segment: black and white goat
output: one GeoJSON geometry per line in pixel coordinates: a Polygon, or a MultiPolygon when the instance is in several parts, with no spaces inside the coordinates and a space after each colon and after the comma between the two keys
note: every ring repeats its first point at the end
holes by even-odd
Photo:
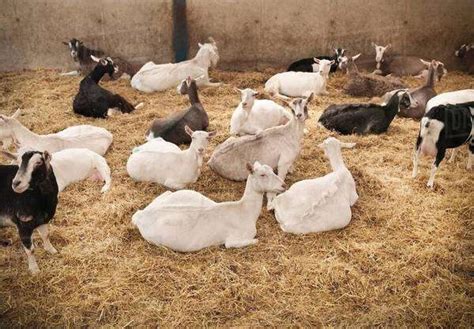
{"type": "MultiPolygon", "coordinates": [[[[105,53],[101,50],[95,49],[91,49],[85,46],[83,42],[74,38],[67,42],[62,42],[69,47],[71,57],[78,65],[78,69],[70,72],[61,74],[61,75],[66,76],[87,75],[94,68],[96,63],[91,59],[91,55],[97,57],[104,57],[105,53]]],[[[111,56],[112,59],[117,67],[117,71],[110,77],[111,79],[120,78],[124,78],[129,79],[137,72],[141,65],[134,65],[119,57],[111,56]]]]}
{"type": "Polygon", "coordinates": [[[99,59],[94,56],[90,56],[94,61],[98,62],[94,70],[87,75],[80,83],[80,87],[79,91],[75,97],[73,103],[73,108],[74,112],[88,117],[103,118],[113,114],[117,111],[124,113],[129,113],[142,106],[142,102],[135,107],[124,98],[118,94],[114,94],[98,85],[101,79],[106,73],[111,77],[117,69],[113,61],[110,57],[99,59]]]}
{"type": "Polygon", "coordinates": [[[413,160],[413,178],[415,178],[418,172],[419,155],[425,155],[435,157],[427,187],[433,188],[434,184],[434,178],[437,170],[446,153],[446,149],[451,148],[456,148],[467,143],[469,150],[469,156],[467,166],[468,171],[472,168],[472,160],[474,156],[474,142],[473,138],[474,128],[473,122],[474,112],[474,102],[453,105],[449,104],[436,106],[430,109],[421,120],[420,129],[416,144],[416,148],[413,160]]]}
{"type": "Polygon", "coordinates": [[[294,62],[288,67],[287,71],[313,72],[317,72],[317,70],[314,70],[313,65],[319,63],[316,63],[315,58],[320,60],[325,59],[330,61],[334,60],[334,62],[331,66],[330,72],[333,73],[337,70],[342,57],[343,57],[346,49],[340,48],[334,48],[335,53],[331,56],[326,56],[324,55],[315,57],[307,58],[302,59],[294,62]]]}
{"type": "Polygon", "coordinates": [[[411,104],[411,98],[407,90],[396,91],[386,105],[370,104],[350,104],[330,105],[323,113],[319,119],[319,123],[329,130],[334,130],[344,135],[351,134],[378,134],[386,132],[389,126],[400,109],[408,108],[411,104]]]}
{"type": "Polygon", "coordinates": [[[460,58],[461,61],[466,71],[471,74],[474,74],[474,44],[463,44],[459,49],[455,51],[455,56],[459,58],[460,58]]]}
{"type": "MultiPolygon", "coordinates": [[[[44,247],[47,251],[53,254],[57,252],[49,240],[49,223],[54,217],[58,201],[58,187],[54,173],[50,163],[51,157],[48,152],[29,151],[22,154],[19,159],[20,165],[0,165],[0,226],[16,226],[22,243],[28,259],[28,264],[29,270],[33,273],[37,273],[39,269],[33,253],[34,247],[32,236],[34,230],[37,229],[43,241],[44,247]]],[[[1,152],[9,158],[17,159],[8,152],[1,152]]]]}
{"type": "Polygon", "coordinates": [[[82,41],[72,38],[70,41],[66,42],[63,41],[63,44],[69,47],[70,54],[74,62],[78,63],[78,68],[77,70],[61,74],[61,75],[66,76],[75,76],[80,74],[84,75],[89,73],[94,67],[96,63],[92,60],[91,55],[96,57],[100,57],[104,56],[104,52],[100,50],[96,49],[91,49],[85,46],[82,41]]]}

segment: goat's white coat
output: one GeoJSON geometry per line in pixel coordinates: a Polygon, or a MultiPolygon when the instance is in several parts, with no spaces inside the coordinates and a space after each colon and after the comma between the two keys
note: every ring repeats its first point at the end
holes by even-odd
{"type": "Polygon", "coordinates": [[[182,189],[188,184],[196,182],[201,172],[204,152],[207,146],[209,137],[213,135],[204,131],[196,131],[191,133],[192,141],[189,148],[185,150],[181,150],[174,144],[166,141],[161,138],[154,139],[137,148],[135,148],[127,163],[127,173],[134,179],[138,181],[146,181],[158,183],[172,189],[182,189]]]}
{"type": "Polygon", "coordinates": [[[327,95],[328,93],[326,89],[327,82],[332,61],[327,60],[319,60],[319,72],[292,72],[294,71],[279,73],[273,76],[265,83],[265,92],[276,97],[284,99],[289,99],[285,96],[298,97],[307,97],[312,93],[316,95],[327,95]]]}
{"type": "Polygon", "coordinates": [[[292,185],[290,189],[276,197],[272,203],[275,210],[275,216],[283,231],[291,233],[302,234],[314,232],[320,232],[343,228],[349,224],[352,215],[351,207],[358,199],[354,180],[350,172],[346,167],[343,160],[341,152],[341,147],[353,147],[355,144],[340,143],[337,139],[330,137],[324,141],[321,145],[330,161],[333,172],[319,178],[303,180],[292,185]]]}
{"type": "Polygon", "coordinates": [[[107,151],[113,140],[113,136],[110,132],[103,128],[90,125],[80,125],[67,128],[57,133],[45,135],[39,135],[31,131],[21,124],[16,118],[17,114],[11,117],[0,116],[0,129],[17,143],[20,148],[30,148],[40,152],[47,151],[51,153],[70,148],[86,148],[100,155],[104,155],[107,151]]]}
{"type": "Polygon", "coordinates": [[[427,103],[425,113],[426,113],[432,108],[436,106],[442,105],[453,104],[460,104],[474,101],[474,89],[463,89],[465,90],[460,90],[449,92],[442,93],[430,99],[427,103]]]}
{"type": "Polygon", "coordinates": [[[230,123],[230,135],[237,135],[256,134],[268,128],[284,124],[292,117],[285,111],[284,107],[270,100],[258,100],[255,98],[256,92],[248,88],[241,91],[242,100],[234,111],[230,123]]]}
{"type": "Polygon", "coordinates": [[[66,149],[52,154],[51,165],[57,181],[59,192],[63,191],[65,187],[73,183],[89,178],[101,180],[105,182],[105,184],[100,191],[103,193],[109,190],[111,185],[110,169],[105,159],[98,154],[88,149],[82,148],[73,148],[71,149],[66,149]]]}
{"type": "Polygon", "coordinates": [[[275,175],[270,167],[256,162],[253,167],[253,172],[249,175],[243,197],[239,201],[216,203],[196,191],[184,190],[172,193],[168,191],[159,196],[143,210],[137,211],[132,218],[133,225],[137,226],[142,236],[151,243],[165,246],[180,252],[190,252],[213,246],[224,244],[226,248],[243,247],[257,243],[256,236],[256,222],[261,211],[264,192],[283,192],[283,181],[275,175]]]}
{"type": "Polygon", "coordinates": [[[193,59],[177,63],[160,64],[156,64],[151,61],[145,64],[131,79],[131,86],[136,89],[147,93],[166,90],[175,87],[184,79],[191,77],[195,79],[198,86],[216,86],[220,83],[211,83],[209,77],[209,67],[217,65],[219,58],[217,47],[215,42],[211,39],[211,43],[199,44],[200,48],[196,55],[193,59]],[[203,76],[198,81],[196,78],[203,76]]]}

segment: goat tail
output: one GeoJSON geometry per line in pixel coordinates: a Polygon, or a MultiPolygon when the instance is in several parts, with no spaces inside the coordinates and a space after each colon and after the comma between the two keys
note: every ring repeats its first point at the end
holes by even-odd
{"type": "Polygon", "coordinates": [[[98,155],[96,158],[95,169],[97,170],[101,177],[105,182],[105,183],[101,190],[101,194],[106,192],[110,189],[111,185],[111,171],[106,161],[103,157],[98,155]]]}

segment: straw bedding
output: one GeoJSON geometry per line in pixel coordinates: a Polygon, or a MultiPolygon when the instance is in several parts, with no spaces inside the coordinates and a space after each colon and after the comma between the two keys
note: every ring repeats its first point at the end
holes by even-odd
{"type": "MultiPolygon", "coordinates": [[[[411,158],[419,124],[411,119],[396,118],[385,135],[337,137],[346,142],[357,142],[355,149],[343,150],[344,158],[355,179],[360,198],[353,209],[352,223],[344,230],[300,236],[281,232],[272,214],[263,209],[257,224],[258,245],[240,249],[209,248],[195,253],[183,254],[148,244],[130,222],[133,212],[143,208],[165,190],[155,184],[133,182],[126,173],[125,165],[132,148],[144,142],[144,134],[153,119],[188,107],[188,99],[173,90],[147,95],[134,91],[126,80],[105,82],[106,87],[125,96],[133,103],[145,102],[145,107],[129,115],[116,116],[105,120],[78,117],[72,111],[72,99],[77,91],[80,78],[60,77],[57,71],[40,70],[0,74],[0,108],[2,114],[12,114],[18,107],[23,109],[22,122],[35,132],[44,134],[58,131],[72,125],[88,123],[107,128],[114,134],[114,142],[106,158],[112,170],[113,188],[105,195],[100,194],[100,183],[87,181],[70,186],[61,194],[57,212],[52,226],[51,241],[60,254],[48,255],[35,232],[36,256],[41,272],[35,276],[28,274],[26,258],[14,228],[0,230],[0,238],[12,240],[13,246],[0,248],[0,327],[36,327],[185,326],[223,325],[228,326],[448,326],[471,327],[474,322],[473,255],[474,173],[466,171],[467,151],[464,146],[454,163],[443,162],[436,178],[434,192],[426,188],[431,160],[422,159],[419,177],[411,179],[411,158]]],[[[214,71],[211,76],[227,84],[223,87],[201,90],[201,100],[210,117],[210,129],[219,132],[209,147],[208,154],[227,138],[231,113],[240,100],[235,88],[253,87],[261,91],[272,71],[243,73],[214,71]]],[[[349,97],[340,93],[346,77],[339,74],[329,80],[329,96],[319,97],[310,105],[309,133],[304,137],[304,145],[293,174],[288,174],[286,182],[290,185],[299,180],[323,175],[329,172],[329,163],[317,144],[333,133],[316,126],[316,119],[329,104],[368,101],[349,97]]],[[[189,187],[217,201],[238,200],[243,192],[245,184],[224,180],[205,166],[199,181],[189,187]]],[[[473,77],[451,71],[437,87],[438,92],[474,87],[473,77]]],[[[419,79],[404,79],[411,86],[420,85],[419,79]]]]}

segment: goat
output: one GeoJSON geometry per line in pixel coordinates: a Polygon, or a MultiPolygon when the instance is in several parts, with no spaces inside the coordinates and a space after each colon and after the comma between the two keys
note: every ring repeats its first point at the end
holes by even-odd
{"type": "Polygon", "coordinates": [[[278,176],[284,180],[286,175],[299,153],[301,148],[301,141],[304,134],[304,130],[305,122],[308,117],[308,110],[307,106],[312,98],[312,94],[307,99],[297,98],[291,101],[290,105],[293,115],[291,119],[287,124],[267,129],[256,135],[249,135],[236,138],[232,137],[216,147],[208,163],[212,170],[224,177],[231,180],[242,181],[246,179],[247,170],[245,166],[247,162],[253,163],[255,161],[267,164],[274,169],[278,168],[278,176]]]}
{"type": "Polygon", "coordinates": [[[418,172],[418,164],[420,155],[427,155],[435,158],[427,185],[428,187],[433,188],[435,175],[441,162],[445,158],[446,149],[451,148],[456,148],[464,144],[468,144],[469,156],[467,166],[468,171],[472,168],[472,160],[474,156],[474,138],[473,140],[474,130],[473,120],[474,114],[474,102],[452,105],[439,105],[430,109],[421,120],[420,129],[417,139],[413,161],[413,170],[412,177],[415,178],[418,172]]]}
{"type": "Polygon", "coordinates": [[[470,45],[463,44],[459,49],[455,51],[455,56],[459,58],[460,58],[461,62],[464,67],[465,71],[469,73],[470,74],[474,74],[474,45],[470,44],[470,45]]]}
{"type": "Polygon", "coordinates": [[[98,85],[102,77],[107,73],[112,77],[112,74],[118,70],[110,56],[105,59],[100,59],[92,56],[93,60],[98,62],[94,70],[87,75],[80,83],[79,91],[76,95],[73,102],[73,111],[78,114],[88,117],[105,118],[117,112],[117,110],[123,113],[129,113],[143,106],[142,102],[135,107],[124,98],[118,94],[114,94],[98,85]]]}
{"type": "Polygon", "coordinates": [[[321,232],[343,228],[349,224],[352,215],[351,208],[358,199],[355,182],[350,172],[345,165],[341,152],[341,148],[353,148],[356,143],[342,143],[332,136],[318,146],[323,149],[331,164],[332,172],[322,177],[300,181],[294,184],[286,191],[275,198],[271,205],[275,210],[275,216],[283,231],[298,234],[304,234],[314,232],[321,232]]]}
{"type": "Polygon", "coordinates": [[[465,90],[460,90],[449,92],[442,93],[432,98],[427,102],[426,107],[425,113],[426,113],[436,106],[442,105],[446,105],[451,104],[451,105],[472,102],[474,102],[474,89],[463,89],[465,90]]]}
{"type": "Polygon", "coordinates": [[[17,119],[21,111],[17,110],[11,117],[0,115],[0,131],[2,135],[14,140],[18,147],[29,148],[39,151],[47,151],[51,153],[70,148],[86,148],[100,155],[104,155],[107,151],[112,142],[113,138],[112,134],[104,128],[87,125],[80,125],[71,127],[54,134],[42,135],[38,135],[29,130],[20,123],[17,119]]]}
{"type": "Polygon", "coordinates": [[[318,95],[327,95],[328,93],[326,89],[327,81],[331,65],[336,61],[322,60],[314,58],[315,62],[319,65],[319,71],[314,73],[304,72],[287,72],[279,73],[271,77],[265,84],[265,92],[280,99],[289,100],[287,96],[298,97],[307,97],[311,94],[318,95]]]}
{"type": "Polygon", "coordinates": [[[185,125],[189,126],[193,130],[206,130],[209,124],[208,116],[201,103],[198,96],[198,89],[196,81],[190,77],[182,81],[178,87],[178,91],[183,95],[188,94],[189,99],[191,106],[186,110],[178,112],[166,118],[154,120],[150,128],[146,134],[146,139],[151,140],[155,138],[160,137],[167,141],[178,145],[191,143],[191,138],[185,131],[185,125]]]}
{"type": "Polygon", "coordinates": [[[364,96],[369,97],[380,96],[392,90],[397,89],[406,88],[404,84],[403,84],[397,79],[389,77],[385,77],[373,74],[366,74],[360,73],[354,61],[359,58],[360,54],[347,58],[347,60],[344,64],[348,74],[348,79],[343,88],[344,92],[352,96],[364,96]]]}
{"type": "Polygon", "coordinates": [[[210,82],[208,70],[211,66],[216,66],[219,59],[218,49],[215,40],[209,37],[210,43],[199,44],[199,51],[193,59],[178,63],[156,64],[150,61],[143,66],[133,77],[131,81],[131,86],[136,89],[148,93],[166,90],[175,86],[188,77],[196,78],[203,75],[203,78],[199,80],[198,86],[218,86],[222,84],[210,82]]]}
{"type": "Polygon", "coordinates": [[[249,173],[244,194],[239,201],[217,203],[197,192],[189,190],[184,190],[172,193],[168,191],[162,194],[144,209],[136,212],[132,218],[132,222],[139,230],[144,239],[153,244],[165,246],[174,250],[182,252],[190,252],[200,250],[207,247],[224,244],[226,248],[239,248],[252,245],[257,243],[256,234],[256,222],[260,214],[263,200],[263,193],[268,192],[275,193],[284,191],[284,182],[272,172],[271,167],[255,162],[253,166],[248,163],[246,167],[249,173]]]}
{"type": "Polygon", "coordinates": [[[369,133],[380,134],[386,132],[390,124],[400,109],[409,107],[411,103],[409,94],[405,91],[399,91],[394,94],[386,105],[370,104],[353,104],[331,105],[322,114],[318,121],[326,128],[330,130],[334,130],[344,135],[351,134],[371,134],[369,133]]]}
{"type": "Polygon", "coordinates": [[[209,139],[215,135],[215,132],[193,131],[187,126],[185,126],[185,131],[192,139],[190,146],[187,150],[181,150],[174,144],[164,141],[161,137],[147,143],[152,145],[136,149],[129,158],[127,164],[127,172],[135,181],[143,181],[156,182],[165,186],[171,189],[182,189],[188,184],[196,182],[200,175],[202,166],[204,153],[207,147],[209,139]]]}
{"type": "MultiPolygon", "coordinates": [[[[0,165],[0,213],[0,226],[15,226],[18,230],[19,235],[28,260],[28,267],[31,273],[36,274],[39,270],[35,257],[33,253],[34,249],[32,238],[33,231],[37,229],[43,241],[44,247],[49,253],[58,253],[49,240],[49,230],[48,225],[55,214],[58,201],[58,186],[56,182],[55,176],[50,164],[51,156],[48,152],[29,151],[22,154],[20,161],[20,165],[0,165]]],[[[15,159],[15,157],[8,153],[3,153],[8,157],[15,159]]]]}
{"type": "MultiPolygon", "coordinates": [[[[82,148],[72,148],[59,151],[51,154],[51,164],[56,180],[58,187],[58,192],[62,192],[66,187],[73,183],[89,178],[91,179],[105,181],[105,184],[101,190],[102,194],[110,189],[111,182],[110,173],[110,169],[105,159],[96,153],[88,149],[82,148]]],[[[28,151],[32,151],[28,148],[21,148],[17,154],[6,152],[1,152],[6,156],[12,159],[21,159],[20,155],[28,151]]]]}
{"type": "MultiPolygon", "coordinates": [[[[102,57],[105,55],[103,51],[91,49],[85,46],[80,40],[74,38],[67,42],[63,42],[63,44],[68,45],[72,59],[79,64],[78,70],[60,74],[64,76],[85,75],[92,71],[96,63],[92,60],[91,55],[95,57],[102,57]]],[[[119,57],[113,56],[111,58],[117,67],[117,71],[110,77],[113,79],[117,77],[129,79],[138,71],[138,67],[119,57]]]]}
{"type": "Polygon", "coordinates": [[[230,124],[230,134],[235,135],[256,134],[266,129],[271,127],[285,124],[289,120],[289,116],[283,107],[270,100],[256,100],[257,91],[247,88],[243,90],[239,89],[241,96],[241,101],[233,113],[230,124]]]}
{"type": "MultiPolygon", "coordinates": [[[[430,64],[429,71],[424,84],[418,88],[409,90],[410,97],[412,98],[411,105],[409,108],[401,108],[398,115],[402,117],[407,117],[417,119],[421,119],[424,115],[427,102],[437,94],[434,88],[435,82],[436,79],[440,80],[440,72],[437,68],[442,64],[434,60],[430,64]]],[[[395,90],[385,94],[382,98],[384,102],[380,105],[385,105],[397,90],[395,90]]]]}
{"type": "MultiPolygon", "coordinates": [[[[385,51],[392,46],[389,44],[384,47],[373,44],[376,50],[376,69],[374,73],[383,75],[387,75],[391,74],[397,76],[415,76],[422,77],[427,76],[428,68],[431,63],[415,56],[399,55],[391,55],[385,51]]],[[[444,69],[444,65],[440,62],[443,72],[440,77],[448,72],[444,69]]]]}
{"type": "Polygon", "coordinates": [[[346,50],[342,48],[334,48],[335,53],[331,56],[318,56],[309,58],[305,58],[291,63],[287,70],[288,71],[311,72],[319,72],[319,67],[318,63],[316,63],[315,59],[323,60],[322,59],[334,61],[330,69],[330,73],[335,73],[343,56],[346,50]]]}

